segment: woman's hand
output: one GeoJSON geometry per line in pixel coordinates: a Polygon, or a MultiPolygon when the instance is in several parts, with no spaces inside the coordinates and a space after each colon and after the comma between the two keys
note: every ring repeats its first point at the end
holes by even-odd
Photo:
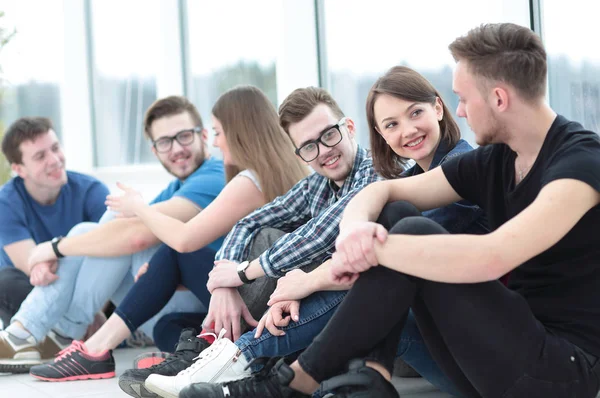
{"type": "Polygon", "coordinates": [[[145,203],[141,193],[122,183],[117,182],[117,187],[121,189],[125,194],[119,196],[113,195],[108,195],[105,202],[109,209],[116,212],[118,217],[132,217],[136,215],[135,211],[146,204],[145,203]]]}

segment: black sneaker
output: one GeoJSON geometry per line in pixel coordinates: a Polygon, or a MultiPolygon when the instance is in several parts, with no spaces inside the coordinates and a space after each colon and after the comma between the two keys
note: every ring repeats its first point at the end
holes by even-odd
{"type": "Polygon", "coordinates": [[[352,360],[349,365],[349,369],[347,373],[334,377],[322,382],[319,391],[320,396],[334,397],[339,398],[401,398],[393,385],[384,378],[380,373],[373,369],[366,366],[364,360],[352,360]]]}
{"type": "Polygon", "coordinates": [[[166,376],[175,376],[182,370],[186,369],[193,364],[194,360],[202,351],[211,345],[205,339],[196,337],[196,330],[189,328],[183,330],[180,336],[179,341],[174,354],[168,356],[165,360],[158,364],[144,369],[130,369],[124,372],[119,378],[119,387],[126,393],[131,396],[139,398],[145,398],[156,397],[158,395],[146,389],[144,385],[145,380],[152,374],[158,374],[166,376]]]}
{"type": "Polygon", "coordinates": [[[44,364],[35,366],[30,369],[30,374],[34,377],[41,380],[55,382],[95,379],[103,379],[115,377],[115,362],[110,349],[98,355],[93,355],[88,352],[83,342],[79,341],[74,341],[71,345],[60,352],[54,361],[44,364]]]}
{"type": "Polygon", "coordinates": [[[261,371],[251,377],[235,381],[220,384],[202,383],[193,384],[183,389],[178,396],[181,398],[220,398],[229,397],[268,398],[272,397],[283,398],[299,398],[310,397],[310,395],[303,394],[289,387],[290,383],[294,377],[294,371],[285,363],[284,358],[279,357],[271,358],[262,357],[254,360],[248,367],[253,364],[258,365],[264,365],[261,371]]]}

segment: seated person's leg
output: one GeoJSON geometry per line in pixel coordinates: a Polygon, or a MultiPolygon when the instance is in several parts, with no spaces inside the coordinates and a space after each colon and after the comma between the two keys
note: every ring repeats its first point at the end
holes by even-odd
{"type": "Polygon", "coordinates": [[[22,303],[33,288],[29,281],[29,277],[19,269],[11,266],[0,268],[0,320],[6,328],[10,323],[11,318],[15,315],[22,303]]]}
{"type": "MultiPolygon", "coordinates": [[[[75,360],[80,366],[86,369],[86,377],[74,373],[68,375],[71,380],[84,379],[91,375],[101,378],[109,374],[114,375],[114,361],[110,355],[109,350],[113,349],[142,324],[157,313],[169,301],[182,279],[180,268],[180,254],[163,244],[151,260],[147,271],[133,286],[124,300],[115,310],[113,314],[105,324],[84,344],[73,345],[73,349],[78,356],[85,359],[80,360],[75,356],[63,359],[71,361],[75,360]]],[[[201,275],[205,275],[203,283],[189,284],[196,290],[201,290],[200,286],[206,293],[206,284],[208,269],[212,269],[215,252],[209,249],[203,249],[189,256],[189,264],[185,266],[194,269],[196,277],[202,279],[201,275]]],[[[33,368],[31,374],[39,378],[57,380],[65,380],[64,372],[57,372],[55,368],[62,362],[60,360],[51,366],[42,366],[33,368]]],[[[186,365],[191,363],[191,359],[186,365]]],[[[197,351],[194,356],[198,355],[197,351]]]]}
{"type": "Polygon", "coordinates": [[[92,323],[95,315],[104,305],[124,284],[129,288],[132,284],[130,273],[134,259],[139,258],[138,254],[144,253],[149,259],[158,248],[156,246],[135,254],[116,257],[85,257],[80,268],[70,304],[67,310],[56,326],[56,330],[61,334],[80,339],[85,335],[88,325],[92,323]]]}
{"type": "MultiPolygon", "coordinates": [[[[30,366],[41,362],[45,359],[51,359],[58,351],[66,346],[75,336],[61,336],[51,331],[67,310],[70,303],[80,265],[85,257],[67,257],[59,260],[59,264],[57,272],[58,279],[50,285],[35,287],[23,302],[19,310],[12,319],[11,324],[7,329],[8,334],[0,336],[0,363],[9,366],[17,361],[15,357],[19,356],[4,339],[9,338],[19,338],[22,342],[14,345],[20,346],[19,350],[32,350],[31,358],[25,365],[30,366]]],[[[84,233],[97,226],[97,223],[80,223],[70,231],[70,235],[84,233]]]]}
{"type": "Polygon", "coordinates": [[[199,330],[199,329],[207,313],[172,313],[163,316],[156,324],[153,331],[153,338],[158,349],[165,352],[173,352],[179,340],[181,334],[184,329],[189,329],[191,328],[199,330]]]}

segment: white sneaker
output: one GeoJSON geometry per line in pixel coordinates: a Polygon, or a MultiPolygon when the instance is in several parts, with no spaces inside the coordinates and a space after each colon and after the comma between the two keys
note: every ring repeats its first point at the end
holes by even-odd
{"type": "Polygon", "coordinates": [[[252,375],[249,369],[245,369],[248,363],[244,356],[236,345],[228,339],[223,337],[227,330],[222,329],[216,341],[209,347],[202,351],[191,366],[181,371],[175,376],[165,376],[153,374],[148,377],[145,382],[145,387],[149,390],[165,398],[177,398],[181,390],[187,386],[196,383],[204,382],[209,383],[217,383],[238,380],[252,375]]]}

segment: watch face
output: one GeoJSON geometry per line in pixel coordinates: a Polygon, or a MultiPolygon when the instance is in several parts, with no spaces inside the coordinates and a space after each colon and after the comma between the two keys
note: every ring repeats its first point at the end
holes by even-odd
{"type": "Polygon", "coordinates": [[[248,261],[241,262],[243,263],[238,264],[237,269],[238,272],[243,272],[248,267],[249,263],[248,261]]]}

